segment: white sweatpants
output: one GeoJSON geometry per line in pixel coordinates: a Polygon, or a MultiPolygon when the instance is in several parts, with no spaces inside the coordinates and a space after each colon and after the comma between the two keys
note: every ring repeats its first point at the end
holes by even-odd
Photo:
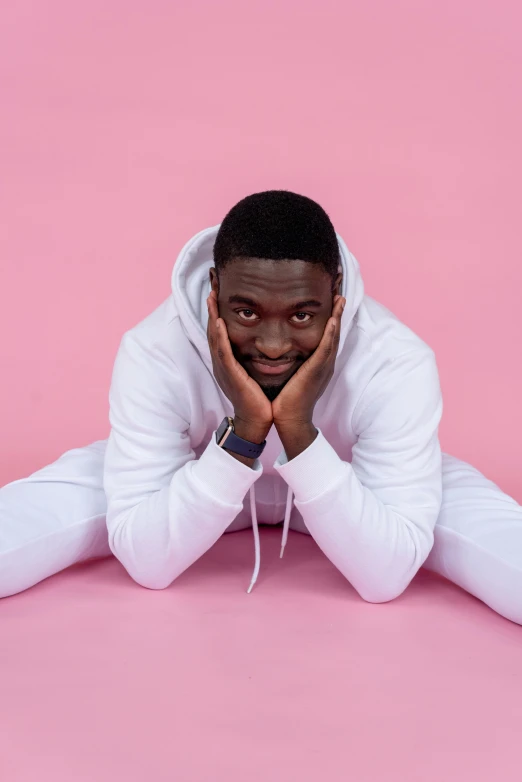
{"type": "MultiPolygon", "coordinates": [[[[13,595],[78,562],[110,555],[105,521],[106,501],[103,485],[103,463],[106,444],[105,440],[65,453],[55,462],[27,477],[0,488],[0,597],[13,595]]],[[[435,529],[435,544],[424,566],[442,575],[480,599],[498,613],[522,625],[522,507],[473,467],[451,456],[443,455],[443,504],[435,529]]]]}

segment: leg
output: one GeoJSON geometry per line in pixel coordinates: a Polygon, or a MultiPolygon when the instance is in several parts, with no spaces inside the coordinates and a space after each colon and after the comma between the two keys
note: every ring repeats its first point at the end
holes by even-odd
{"type": "Polygon", "coordinates": [[[0,597],[13,595],[32,586],[47,577],[81,561],[110,555],[105,519],[106,501],[103,485],[103,464],[106,441],[98,441],[86,447],[68,451],[56,461],[26,478],[10,483],[0,489],[0,597]]]}
{"type": "Polygon", "coordinates": [[[522,625],[522,507],[473,467],[455,458],[443,454],[443,499],[442,508],[435,529],[435,541],[434,546],[424,566],[442,575],[483,601],[495,611],[514,622],[522,625]]]}

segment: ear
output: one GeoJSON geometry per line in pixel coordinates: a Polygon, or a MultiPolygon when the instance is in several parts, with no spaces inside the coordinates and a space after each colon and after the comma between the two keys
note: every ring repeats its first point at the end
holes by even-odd
{"type": "Polygon", "coordinates": [[[209,270],[209,277],[211,285],[211,289],[214,290],[219,295],[219,281],[216,268],[212,266],[209,270]]]}
{"type": "Polygon", "coordinates": [[[337,294],[342,294],[342,280],[343,276],[341,271],[337,275],[333,284],[332,291],[334,295],[337,294]]]}

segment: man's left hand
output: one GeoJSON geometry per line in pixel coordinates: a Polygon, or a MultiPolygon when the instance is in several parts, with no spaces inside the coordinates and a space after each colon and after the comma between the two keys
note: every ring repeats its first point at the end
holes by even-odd
{"type": "Polygon", "coordinates": [[[313,413],[316,402],[324,392],[333,375],[340,338],[341,317],[346,301],[344,297],[336,294],[331,317],[327,321],[321,341],[313,353],[290,379],[272,403],[274,422],[286,451],[288,458],[292,458],[302,450],[296,440],[303,440],[302,445],[308,440],[313,441],[317,433],[312,422],[313,413]],[[288,453],[285,440],[293,454],[288,453]]]}

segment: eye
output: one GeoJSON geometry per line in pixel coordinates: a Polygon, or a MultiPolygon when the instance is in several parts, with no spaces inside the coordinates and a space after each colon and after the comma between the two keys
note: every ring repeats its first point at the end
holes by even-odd
{"type": "Polygon", "coordinates": [[[253,322],[257,317],[256,313],[249,309],[240,309],[242,310],[237,310],[237,312],[241,319],[242,319],[253,322]],[[255,317],[250,317],[253,315],[255,317]]]}
{"type": "Polygon", "coordinates": [[[301,312],[302,313],[296,313],[291,317],[295,318],[299,318],[296,322],[300,323],[304,323],[308,322],[311,318],[312,317],[309,313],[305,313],[301,312]],[[299,316],[304,316],[304,318],[300,318],[299,316]]]}

